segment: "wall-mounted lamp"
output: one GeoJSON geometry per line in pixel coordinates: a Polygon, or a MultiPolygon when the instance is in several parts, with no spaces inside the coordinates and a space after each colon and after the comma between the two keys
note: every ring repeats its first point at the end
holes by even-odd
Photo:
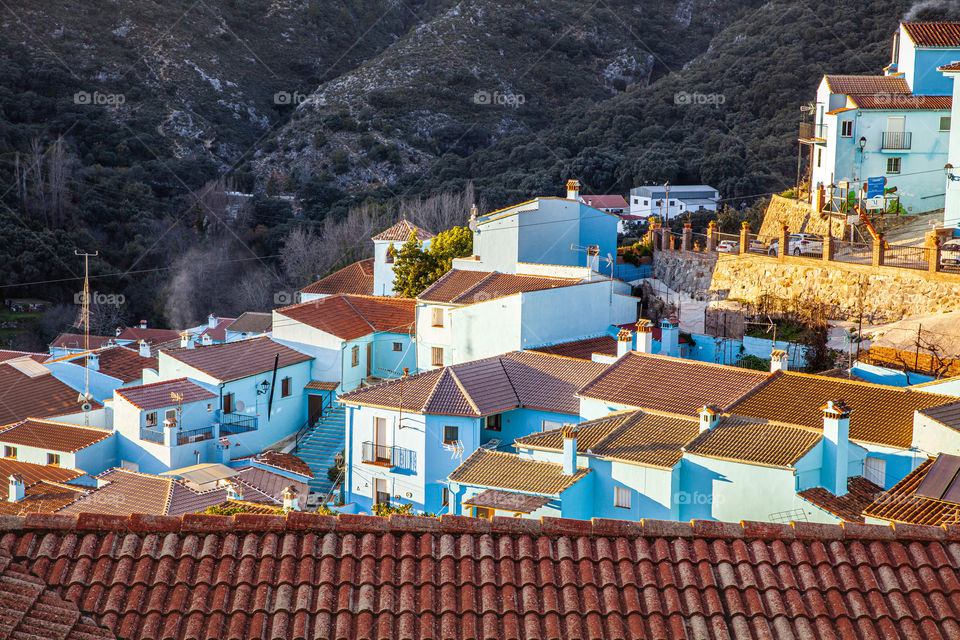
{"type": "Polygon", "coordinates": [[[269,390],[270,384],[267,380],[263,380],[257,387],[256,391],[257,395],[262,395],[266,394],[269,390]]]}
{"type": "Polygon", "coordinates": [[[952,164],[948,163],[944,167],[944,173],[947,179],[951,181],[960,181],[960,176],[954,174],[954,168],[952,164]]]}
{"type": "Polygon", "coordinates": [[[861,153],[864,151],[867,142],[866,138],[862,136],[862,137],[859,138],[859,149],[861,153]]]}

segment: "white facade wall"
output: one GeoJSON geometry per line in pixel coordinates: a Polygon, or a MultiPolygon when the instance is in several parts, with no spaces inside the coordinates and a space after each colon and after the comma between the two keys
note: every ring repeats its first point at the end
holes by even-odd
{"type": "Polygon", "coordinates": [[[919,413],[914,413],[913,446],[928,455],[935,456],[942,452],[954,455],[960,455],[960,432],[957,431],[919,413]]]}

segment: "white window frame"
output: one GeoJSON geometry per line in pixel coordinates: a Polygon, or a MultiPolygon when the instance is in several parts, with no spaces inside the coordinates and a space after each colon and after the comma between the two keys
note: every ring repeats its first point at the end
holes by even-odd
{"type": "Polygon", "coordinates": [[[156,427],[158,423],[157,424],[158,416],[157,411],[150,411],[145,414],[145,427],[156,427]]]}
{"type": "Polygon", "coordinates": [[[431,366],[443,366],[443,359],[444,355],[442,347],[431,347],[431,366]]]}
{"type": "Polygon", "coordinates": [[[614,507],[619,508],[628,509],[632,509],[632,491],[626,487],[618,487],[620,486],[614,488],[614,507]]]}
{"type": "Polygon", "coordinates": [[[897,175],[901,173],[902,169],[902,157],[887,157],[886,171],[885,173],[889,175],[897,175]],[[896,163],[896,170],[891,170],[891,165],[892,161],[896,163]]]}
{"type": "Polygon", "coordinates": [[[840,137],[845,138],[851,138],[853,135],[853,120],[842,120],[841,123],[841,130],[840,137]]]}
{"type": "Polygon", "coordinates": [[[444,310],[440,307],[431,307],[431,326],[433,327],[440,328],[444,327],[444,319],[443,314],[444,310]]]}
{"type": "Polygon", "coordinates": [[[541,432],[549,431],[558,429],[562,428],[563,425],[564,424],[558,421],[546,420],[542,420],[541,425],[541,432]]]}
{"type": "Polygon", "coordinates": [[[881,487],[885,487],[886,473],[886,459],[870,456],[866,456],[863,465],[863,476],[868,480],[881,487]]]}

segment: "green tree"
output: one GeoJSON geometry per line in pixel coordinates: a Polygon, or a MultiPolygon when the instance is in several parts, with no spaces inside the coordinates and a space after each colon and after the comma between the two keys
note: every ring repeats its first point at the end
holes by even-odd
{"type": "Polygon", "coordinates": [[[472,251],[472,234],[466,227],[456,227],[440,233],[432,240],[428,249],[424,250],[420,241],[412,233],[409,240],[394,254],[394,289],[397,295],[404,297],[416,297],[451,268],[453,258],[470,255],[472,251]]]}

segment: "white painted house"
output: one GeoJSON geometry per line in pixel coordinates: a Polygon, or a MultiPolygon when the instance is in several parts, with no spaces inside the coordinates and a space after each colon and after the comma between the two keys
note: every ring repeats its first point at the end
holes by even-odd
{"type": "Polygon", "coordinates": [[[644,217],[656,215],[663,219],[669,219],[686,213],[701,210],[716,211],[720,204],[720,194],[716,189],[708,185],[647,185],[631,189],[630,196],[630,215],[644,217]]]}

